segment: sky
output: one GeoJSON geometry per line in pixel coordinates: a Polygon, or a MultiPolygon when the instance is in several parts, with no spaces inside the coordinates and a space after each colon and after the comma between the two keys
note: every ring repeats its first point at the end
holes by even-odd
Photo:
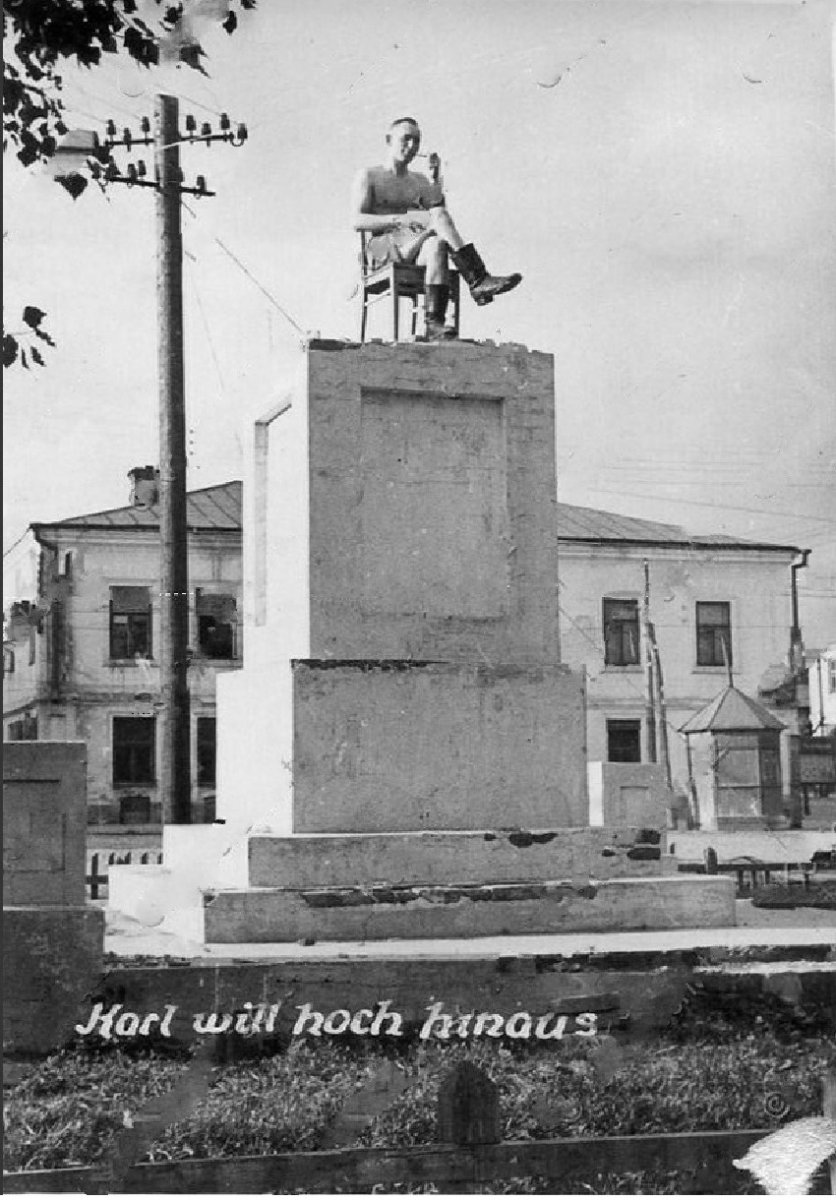
{"type": "MultiPolygon", "coordinates": [[[[483,310],[464,301],[463,336],[525,345],[555,355],[559,499],[715,533],[812,548],[810,567],[799,574],[802,626],[808,647],[836,640],[836,275],[833,6],[828,0],[689,3],[667,0],[262,0],[231,38],[213,23],[204,37],[209,77],[168,64],[150,73],[118,59],[92,71],[64,73],[69,125],[102,133],[108,117],[135,130],[161,90],[180,97],[180,112],[216,124],[221,111],[250,129],[245,146],[183,146],[186,182],[203,173],[216,197],[186,200],[183,215],[189,487],[241,478],[244,424],[270,408],[309,334],[354,339],[358,331],[357,236],[351,231],[348,192],[356,169],[382,161],[388,120],[407,113],[419,119],[426,149],[442,155],[448,207],[494,273],[523,272],[524,284],[483,310]]],[[[76,202],[43,171],[12,167],[4,180],[5,315],[10,328],[24,304],[38,304],[57,343],[45,368],[4,372],[4,551],[36,520],[48,521],[128,503],[128,469],[157,461],[155,226],[153,191],[112,186],[104,196],[93,186],[76,202]]]]}

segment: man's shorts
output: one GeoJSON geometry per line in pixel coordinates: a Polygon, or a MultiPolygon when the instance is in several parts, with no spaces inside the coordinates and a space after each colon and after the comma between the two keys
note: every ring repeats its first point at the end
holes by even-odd
{"type": "Polygon", "coordinates": [[[400,229],[384,234],[373,235],[367,240],[365,249],[366,269],[371,270],[376,270],[392,262],[405,261],[401,250],[415,240],[416,235],[410,229],[400,229]]]}

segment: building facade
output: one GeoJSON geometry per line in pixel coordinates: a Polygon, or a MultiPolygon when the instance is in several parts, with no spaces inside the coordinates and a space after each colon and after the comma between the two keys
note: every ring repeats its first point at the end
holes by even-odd
{"type": "Polygon", "coordinates": [[[687,795],[689,777],[687,745],[681,726],[728,685],[730,672],[737,688],[767,704],[786,727],[781,739],[782,785],[786,796],[790,789],[791,737],[798,733],[798,712],[791,687],[780,692],[781,708],[770,702],[775,693],[763,690],[776,678],[786,678],[790,672],[794,615],[792,565],[800,554],[795,546],[749,543],[721,536],[692,537],[679,527],[559,504],[560,570],[559,595],[563,656],[570,666],[586,668],[588,683],[587,749],[589,761],[647,762],[654,757],[662,764],[667,740],[672,785],[687,795]],[[648,659],[653,657],[654,642],[662,672],[663,698],[654,677],[653,707],[649,697],[648,659]],[[665,730],[659,727],[658,708],[664,698],[665,730]]]}
{"type": "MultiPolygon", "coordinates": [[[[132,470],[131,503],[125,507],[32,527],[7,566],[7,587],[14,587],[16,598],[6,605],[4,643],[4,736],[6,740],[83,740],[88,747],[88,811],[90,824],[143,824],[160,822],[160,669],[155,653],[160,637],[159,516],[154,468],[132,470]]],[[[190,617],[190,669],[192,793],[192,820],[214,819],[216,731],[215,676],[241,665],[241,483],[234,481],[188,494],[190,617]]]]}

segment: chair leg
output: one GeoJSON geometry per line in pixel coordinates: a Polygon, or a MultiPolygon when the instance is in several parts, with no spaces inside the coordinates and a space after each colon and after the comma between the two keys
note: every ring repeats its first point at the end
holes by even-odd
{"type": "Polygon", "coordinates": [[[399,320],[400,298],[397,281],[393,271],[391,281],[391,289],[393,300],[393,340],[396,344],[399,339],[399,320]]]}
{"type": "Polygon", "coordinates": [[[365,340],[367,324],[368,308],[368,298],[364,288],[361,291],[361,307],[360,330],[360,343],[363,344],[365,340]]]}

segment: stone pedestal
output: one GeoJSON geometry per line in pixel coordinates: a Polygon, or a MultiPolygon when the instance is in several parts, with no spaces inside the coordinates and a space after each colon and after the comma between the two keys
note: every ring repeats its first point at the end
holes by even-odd
{"type": "Polygon", "coordinates": [[[86,748],[82,743],[33,742],[8,743],[4,748],[3,775],[3,930],[4,937],[3,1016],[4,1051],[10,1053],[44,1053],[61,1047],[70,1037],[88,996],[100,983],[103,962],[104,912],[85,904],[86,748]]]}
{"type": "Polygon", "coordinates": [[[472,344],[350,345],[313,341],[277,404],[253,426],[244,495],[245,669],[218,678],[218,816],[224,825],[210,830],[165,829],[163,869],[152,880],[147,868],[120,868],[110,874],[111,903],[128,908],[137,889],[174,889],[190,933],[218,942],[449,936],[507,933],[734,923],[729,880],[712,881],[697,900],[691,880],[678,879],[668,907],[659,902],[665,845],[641,846],[638,829],[588,828],[584,680],[560,662],[553,367],[552,357],[519,347],[472,344]],[[190,910],[200,897],[202,916],[196,926],[190,910]]]}

